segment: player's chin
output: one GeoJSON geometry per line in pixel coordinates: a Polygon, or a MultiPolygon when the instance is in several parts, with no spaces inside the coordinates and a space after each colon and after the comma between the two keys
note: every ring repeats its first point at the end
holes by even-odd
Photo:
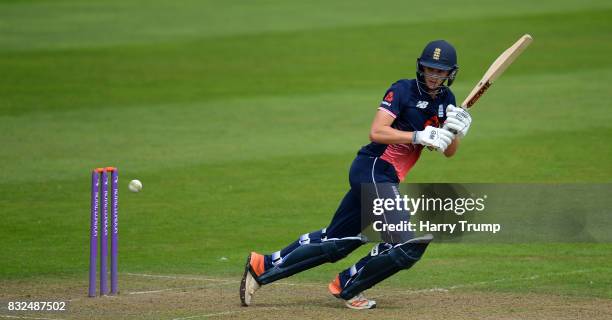
{"type": "Polygon", "coordinates": [[[440,86],[439,84],[434,82],[434,83],[427,82],[426,84],[429,90],[433,91],[438,89],[440,86]]]}

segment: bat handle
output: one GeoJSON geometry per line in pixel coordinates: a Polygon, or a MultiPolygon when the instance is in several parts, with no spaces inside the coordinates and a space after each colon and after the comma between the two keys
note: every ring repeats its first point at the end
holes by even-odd
{"type": "MultiPolygon", "coordinates": [[[[452,129],[447,129],[445,130],[447,130],[455,135],[458,133],[456,130],[452,129]]],[[[441,128],[445,129],[444,127],[444,126],[441,128]]]]}

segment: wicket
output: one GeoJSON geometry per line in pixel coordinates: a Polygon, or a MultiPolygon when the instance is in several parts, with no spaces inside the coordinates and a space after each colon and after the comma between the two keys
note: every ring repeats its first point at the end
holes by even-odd
{"type": "Polygon", "coordinates": [[[105,168],[97,168],[92,171],[91,192],[91,210],[90,233],[89,287],[89,297],[96,297],[96,278],[97,264],[98,236],[100,240],[100,295],[108,295],[107,265],[108,255],[108,173],[111,172],[111,252],[110,261],[111,267],[110,274],[111,280],[110,294],[118,294],[118,266],[117,262],[118,254],[118,170],[114,167],[107,167],[105,168]],[[101,223],[99,223],[99,208],[101,207],[101,223]],[[102,201],[100,204],[100,192],[102,195],[102,201]],[[102,184],[102,188],[100,188],[100,177],[102,184]],[[101,231],[99,235],[99,224],[101,227],[101,231]]]}

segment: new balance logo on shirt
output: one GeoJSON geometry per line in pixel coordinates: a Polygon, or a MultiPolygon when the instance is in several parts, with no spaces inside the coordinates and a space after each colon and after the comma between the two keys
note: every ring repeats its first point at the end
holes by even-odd
{"type": "Polygon", "coordinates": [[[428,104],[428,102],[426,101],[418,101],[416,105],[417,109],[418,108],[424,109],[427,108],[428,104]]]}

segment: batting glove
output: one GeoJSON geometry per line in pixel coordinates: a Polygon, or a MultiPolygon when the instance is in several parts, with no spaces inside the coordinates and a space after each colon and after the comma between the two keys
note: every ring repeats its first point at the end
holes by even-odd
{"type": "Polygon", "coordinates": [[[452,105],[448,105],[446,112],[447,119],[444,123],[443,128],[449,130],[454,133],[461,138],[465,137],[469,130],[472,120],[472,118],[468,111],[462,108],[452,105]]]}
{"type": "Polygon", "coordinates": [[[431,126],[427,126],[424,130],[420,131],[415,131],[413,134],[413,144],[420,144],[426,146],[435,148],[442,152],[445,151],[448,146],[452,141],[454,137],[453,133],[443,128],[438,128],[431,126]]]}

